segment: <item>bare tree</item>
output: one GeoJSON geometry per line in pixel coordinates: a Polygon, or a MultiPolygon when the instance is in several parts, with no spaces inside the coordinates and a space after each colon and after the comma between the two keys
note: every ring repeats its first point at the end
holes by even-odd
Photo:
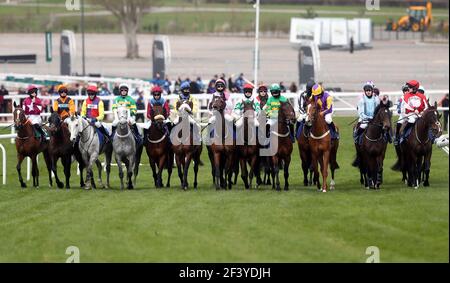
{"type": "Polygon", "coordinates": [[[112,12],[115,17],[119,19],[126,43],[126,57],[132,59],[139,57],[139,47],[137,39],[137,34],[140,24],[141,18],[144,12],[159,2],[159,0],[90,0],[90,2],[101,5],[111,12],[112,12]]]}

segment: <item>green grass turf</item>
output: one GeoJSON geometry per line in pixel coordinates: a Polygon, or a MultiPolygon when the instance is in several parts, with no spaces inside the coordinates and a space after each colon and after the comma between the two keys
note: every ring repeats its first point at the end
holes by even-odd
{"type": "MultiPolygon", "coordinates": [[[[359,186],[359,172],[349,165],[355,156],[349,123],[354,117],[335,117],[342,135],[338,158],[341,169],[337,171],[335,192],[322,193],[303,186],[298,153],[296,145],[290,170],[291,191],[287,192],[275,192],[269,187],[246,191],[240,179],[232,191],[216,191],[212,186],[209,163],[205,149],[202,158],[205,164],[200,170],[198,190],[181,191],[177,177],[173,175],[171,189],[155,189],[151,180],[149,166],[141,167],[136,191],[119,191],[117,167],[112,167],[112,189],[85,191],[78,188],[79,179],[76,175],[70,180],[73,187],[70,191],[48,188],[47,173],[41,158],[41,189],[19,189],[15,167],[15,150],[8,140],[1,140],[8,153],[8,185],[0,188],[0,262],[64,262],[68,256],[65,252],[67,247],[73,245],[80,248],[80,262],[364,262],[368,256],[364,254],[368,246],[378,246],[381,262],[449,262],[449,224],[448,157],[442,150],[434,148],[430,180],[431,187],[414,190],[401,183],[401,174],[388,169],[396,161],[393,146],[389,145],[385,163],[385,182],[380,191],[368,191],[359,186]]],[[[148,164],[148,160],[144,151],[142,163],[148,164]]]]}

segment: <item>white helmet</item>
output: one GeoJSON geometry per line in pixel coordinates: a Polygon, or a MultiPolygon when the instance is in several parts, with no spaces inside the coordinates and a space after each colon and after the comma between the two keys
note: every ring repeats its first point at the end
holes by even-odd
{"type": "Polygon", "coordinates": [[[128,91],[130,89],[128,85],[124,83],[122,83],[121,85],[120,83],[119,90],[123,88],[126,88],[128,91]]]}

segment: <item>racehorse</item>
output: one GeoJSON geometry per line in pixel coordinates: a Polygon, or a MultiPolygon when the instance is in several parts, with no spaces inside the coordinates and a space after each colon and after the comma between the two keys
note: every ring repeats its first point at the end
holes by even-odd
{"type": "Polygon", "coordinates": [[[297,137],[297,141],[301,163],[303,173],[304,181],[303,180],[304,186],[309,186],[313,184],[313,180],[312,175],[313,173],[311,161],[311,151],[308,138],[309,134],[309,132],[307,129],[306,124],[303,120],[303,124],[302,126],[303,128],[297,137]]]}
{"type": "Polygon", "coordinates": [[[437,110],[437,102],[435,105],[422,112],[411,130],[411,132],[404,142],[400,146],[400,154],[398,158],[397,164],[393,166],[392,170],[401,170],[404,176],[407,176],[407,185],[416,189],[418,188],[420,183],[423,181],[424,188],[429,186],[429,176],[431,164],[432,146],[435,139],[441,136],[442,132],[441,125],[439,121],[440,115],[437,110]]]}
{"type": "Polygon", "coordinates": [[[187,178],[191,161],[194,161],[194,189],[197,189],[197,180],[201,154],[202,152],[202,147],[201,140],[196,144],[194,144],[194,139],[198,141],[201,135],[200,130],[197,126],[190,123],[189,120],[189,115],[191,114],[192,102],[185,102],[183,103],[179,102],[177,106],[180,117],[179,122],[172,130],[173,134],[171,136],[173,142],[172,147],[175,156],[177,167],[182,189],[187,191],[188,187],[188,182],[187,178]],[[183,136],[182,127],[188,125],[188,135],[183,136]],[[178,125],[182,128],[177,127],[178,125]]]}
{"type": "Polygon", "coordinates": [[[381,104],[374,110],[374,118],[368,122],[367,126],[362,135],[362,141],[360,145],[358,141],[355,145],[357,153],[357,157],[354,164],[358,166],[360,170],[361,182],[366,188],[379,189],[382,182],[383,172],[383,163],[388,142],[386,138],[386,134],[391,128],[391,121],[392,115],[388,105],[381,104]],[[359,160],[359,164],[357,164],[356,160],[359,160]]]}
{"type": "Polygon", "coordinates": [[[242,127],[237,127],[238,140],[240,137],[240,142],[236,146],[236,151],[241,168],[241,177],[244,183],[246,189],[249,189],[252,185],[253,176],[256,175],[257,180],[256,189],[262,183],[261,180],[257,163],[259,154],[259,145],[257,139],[257,134],[255,125],[256,117],[254,109],[254,101],[244,101],[243,104],[244,105],[243,110],[244,116],[239,119],[243,119],[242,127]],[[250,174],[248,173],[247,166],[247,162],[250,167],[250,174]]]}
{"type": "MultiPolygon", "coordinates": [[[[314,173],[313,181],[316,183],[319,191],[326,192],[327,188],[328,166],[330,166],[332,176],[330,184],[331,191],[335,188],[334,173],[339,167],[336,160],[339,143],[339,139],[333,140],[331,139],[330,130],[329,130],[324,118],[320,113],[321,107],[317,103],[313,103],[308,106],[306,122],[311,128],[308,139],[311,151],[311,162],[314,173]],[[322,188],[319,179],[318,162],[320,166],[322,177],[322,188]]],[[[338,131],[337,126],[335,131],[338,131]]]]}
{"type": "Polygon", "coordinates": [[[110,179],[111,160],[113,148],[111,143],[108,139],[103,146],[100,143],[100,138],[96,128],[85,119],[77,114],[76,114],[65,120],[67,124],[70,132],[70,140],[74,145],[79,137],[78,146],[87,172],[86,177],[85,189],[96,188],[96,185],[94,181],[92,168],[94,163],[97,165],[98,173],[98,180],[102,188],[110,188],[109,178],[110,179]],[[103,185],[101,176],[102,168],[101,162],[98,160],[99,156],[104,153],[105,154],[106,172],[106,186],[103,185]]]}
{"type": "Polygon", "coordinates": [[[232,130],[226,125],[224,113],[226,102],[222,97],[214,97],[211,103],[215,119],[215,123],[219,123],[220,127],[215,126],[211,145],[207,146],[209,159],[211,163],[211,167],[214,183],[216,190],[223,189],[232,189],[232,175],[235,170],[235,154],[234,147],[235,143],[232,136],[233,134],[232,130]]]}
{"type": "Polygon", "coordinates": [[[48,149],[49,155],[51,159],[51,164],[52,170],[55,176],[56,182],[59,188],[61,188],[65,185],[59,180],[57,172],[57,162],[60,158],[64,168],[64,172],[66,181],[65,188],[70,190],[70,184],[72,155],[74,155],[80,166],[80,183],[81,187],[84,187],[83,173],[84,163],[78,149],[70,142],[70,133],[67,124],[60,120],[60,116],[50,108],[51,115],[48,120],[49,126],[49,130],[51,137],[48,149]]]}
{"type": "Polygon", "coordinates": [[[168,178],[166,186],[170,188],[170,180],[172,172],[173,160],[173,154],[170,141],[170,135],[164,124],[165,117],[164,115],[164,108],[160,105],[156,105],[152,107],[150,128],[146,131],[145,146],[153,176],[156,188],[163,188],[162,175],[163,170],[166,166],[168,173],[168,178]],[[156,165],[158,168],[158,173],[156,170],[156,165]]]}
{"type": "Polygon", "coordinates": [[[38,154],[42,152],[47,166],[49,177],[49,185],[52,186],[51,167],[51,161],[48,152],[48,142],[41,142],[40,138],[36,138],[31,121],[27,119],[23,109],[14,102],[14,111],[13,115],[14,123],[14,127],[17,132],[17,136],[15,142],[18,162],[16,167],[20,183],[22,188],[26,188],[26,184],[23,180],[21,172],[21,165],[25,157],[30,157],[32,164],[33,187],[38,188],[39,186],[39,171],[37,161],[38,154]]]}
{"type": "Polygon", "coordinates": [[[139,167],[139,165],[136,161],[136,143],[129,125],[128,124],[128,110],[124,107],[119,107],[117,111],[119,122],[113,138],[113,149],[115,156],[116,161],[119,171],[119,176],[121,184],[121,190],[125,189],[123,180],[124,174],[122,166],[122,162],[124,162],[127,170],[127,189],[133,189],[133,182],[132,177],[136,167],[139,167]]]}
{"type": "Polygon", "coordinates": [[[289,190],[289,168],[293,147],[290,135],[295,133],[290,133],[289,126],[290,125],[295,122],[295,114],[294,109],[289,102],[282,102],[278,114],[278,130],[276,131],[271,130],[270,141],[273,145],[275,139],[278,139],[278,146],[275,153],[271,158],[272,176],[272,188],[276,188],[277,191],[280,191],[279,171],[281,166],[284,170],[284,176],[285,182],[284,189],[285,191],[289,190]]]}

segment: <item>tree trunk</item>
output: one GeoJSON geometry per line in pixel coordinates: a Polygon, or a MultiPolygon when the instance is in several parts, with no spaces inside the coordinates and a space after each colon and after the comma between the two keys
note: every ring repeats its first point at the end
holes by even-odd
{"type": "Polygon", "coordinates": [[[121,24],[126,43],[126,58],[130,59],[134,59],[139,58],[139,48],[137,38],[137,34],[138,24],[134,21],[122,18],[121,24]]]}

